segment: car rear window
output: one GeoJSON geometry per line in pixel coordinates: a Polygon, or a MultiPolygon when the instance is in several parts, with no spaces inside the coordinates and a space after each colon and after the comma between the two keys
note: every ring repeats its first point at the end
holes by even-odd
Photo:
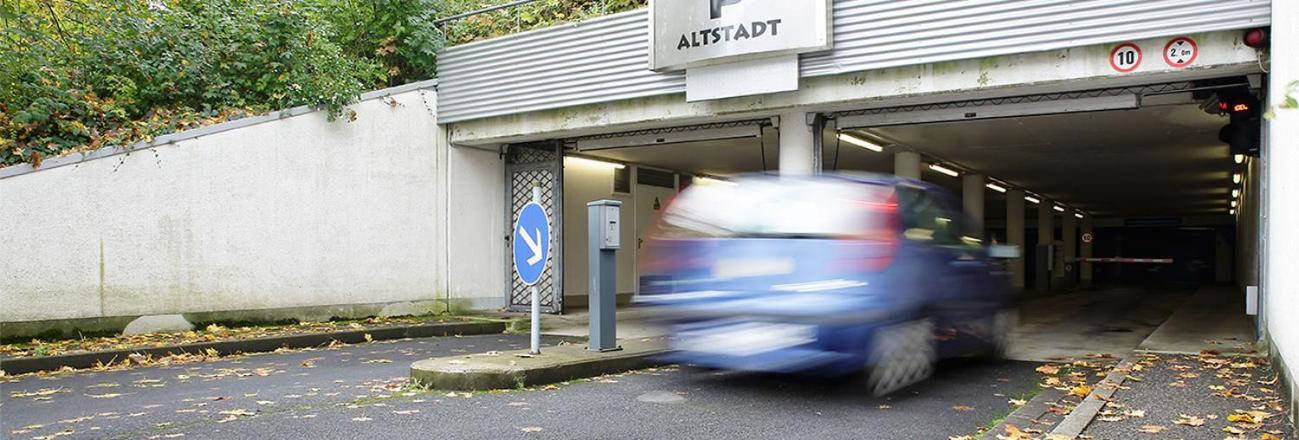
{"type": "Polygon", "coordinates": [[[724,182],[698,183],[682,193],[669,207],[663,215],[654,236],[663,239],[757,237],[817,238],[858,236],[872,233],[888,227],[897,207],[891,200],[893,191],[891,187],[831,179],[792,179],[763,178],[724,182]]]}

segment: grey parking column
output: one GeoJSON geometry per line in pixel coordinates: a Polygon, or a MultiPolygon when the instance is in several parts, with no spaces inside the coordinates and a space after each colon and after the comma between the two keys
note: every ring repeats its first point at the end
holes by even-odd
{"type": "Polygon", "coordinates": [[[920,180],[921,176],[921,158],[919,153],[908,151],[899,151],[894,154],[894,174],[900,176],[920,180]]]}
{"type": "Polygon", "coordinates": [[[986,179],[984,175],[980,174],[964,174],[962,177],[962,200],[965,213],[973,222],[970,229],[977,232],[977,238],[983,239],[986,235],[985,226],[985,187],[986,179]]]}
{"type": "Polygon", "coordinates": [[[802,112],[782,113],[779,118],[779,131],[778,164],[779,174],[783,176],[803,176],[817,174],[818,152],[814,149],[815,135],[812,125],[808,123],[808,113],[802,112]]]}
{"type": "Polygon", "coordinates": [[[1018,189],[1011,189],[1006,192],[1007,202],[1006,242],[1010,245],[1019,247],[1021,251],[1021,256],[1009,261],[1012,287],[1017,291],[1022,291],[1025,287],[1025,257],[1026,253],[1025,244],[1025,191],[1018,189]]]}
{"type": "MultiPolygon", "coordinates": [[[[1093,276],[1093,267],[1091,262],[1079,262],[1079,271],[1080,285],[1084,287],[1091,287],[1093,276]]],[[[1092,217],[1086,214],[1081,221],[1081,227],[1082,233],[1091,237],[1094,242],[1095,238],[1092,217]]],[[[1093,242],[1083,241],[1080,247],[1080,258],[1089,258],[1093,256],[1093,242]]]]}
{"type": "Polygon", "coordinates": [[[1078,264],[1076,260],[1077,254],[1077,219],[1072,209],[1067,209],[1062,215],[1062,222],[1063,260],[1065,267],[1063,274],[1066,288],[1072,288],[1077,278],[1078,264]]]}
{"type": "MultiPolygon", "coordinates": [[[[1041,198],[1037,207],[1038,215],[1038,238],[1037,242],[1039,254],[1037,258],[1041,259],[1046,257],[1040,253],[1045,250],[1042,246],[1052,244],[1054,240],[1054,212],[1052,208],[1054,201],[1045,198],[1041,198]]],[[[1035,289],[1040,293],[1047,292],[1050,288],[1050,269],[1047,265],[1035,263],[1035,285],[1035,289]]]]}

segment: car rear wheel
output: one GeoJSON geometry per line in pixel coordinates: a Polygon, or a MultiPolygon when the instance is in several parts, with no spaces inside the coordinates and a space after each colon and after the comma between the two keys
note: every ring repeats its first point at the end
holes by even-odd
{"type": "Polygon", "coordinates": [[[1002,309],[993,315],[991,329],[991,339],[990,356],[995,359],[1004,359],[1009,348],[1012,342],[1012,335],[1018,324],[1019,317],[1018,310],[1014,309],[1002,309]]]}
{"type": "Polygon", "coordinates": [[[868,357],[869,368],[866,381],[869,392],[874,396],[883,396],[891,393],[928,378],[933,374],[936,357],[933,335],[933,323],[927,319],[922,319],[879,328],[874,334],[868,357]]]}

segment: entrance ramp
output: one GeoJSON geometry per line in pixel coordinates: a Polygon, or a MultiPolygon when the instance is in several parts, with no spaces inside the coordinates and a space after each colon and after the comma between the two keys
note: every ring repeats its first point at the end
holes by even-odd
{"type": "Polygon", "coordinates": [[[1195,354],[1207,350],[1225,354],[1245,354],[1254,352],[1255,326],[1251,317],[1245,314],[1243,295],[1233,287],[1202,287],[1137,347],[1137,351],[1154,353],[1195,354]]]}
{"type": "Polygon", "coordinates": [[[1019,326],[1013,334],[1006,356],[1014,360],[1045,362],[1104,355],[1121,358],[1129,354],[1193,294],[1188,291],[1149,289],[1137,287],[1110,287],[1096,290],[1078,291],[1064,294],[1030,297],[1022,303],[1019,326]]]}

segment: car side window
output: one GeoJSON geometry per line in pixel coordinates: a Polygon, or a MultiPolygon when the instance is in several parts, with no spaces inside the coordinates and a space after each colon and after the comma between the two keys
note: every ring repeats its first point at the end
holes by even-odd
{"type": "Polygon", "coordinates": [[[949,246],[961,244],[960,236],[963,225],[959,213],[953,213],[944,201],[929,192],[919,188],[899,187],[898,192],[903,214],[904,234],[909,240],[927,242],[937,245],[949,246]]]}

